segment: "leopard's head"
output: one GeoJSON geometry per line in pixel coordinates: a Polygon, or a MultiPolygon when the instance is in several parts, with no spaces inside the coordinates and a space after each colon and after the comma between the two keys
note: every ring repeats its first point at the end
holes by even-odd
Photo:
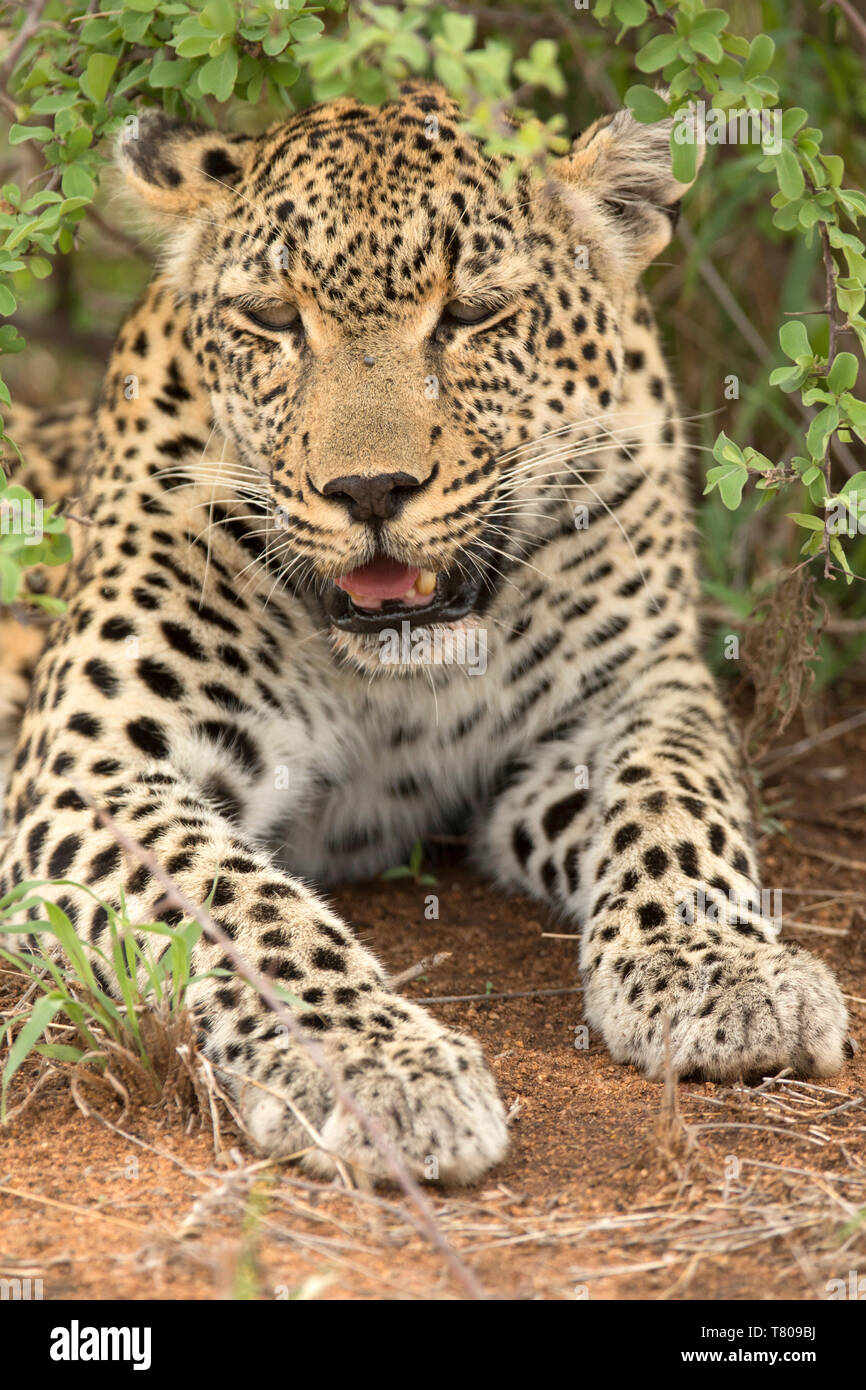
{"type": "Polygon", "coordinates": [[[148,115],[120,146],[120,161],[135,192],[168,225],[168,272],[188,303],[192,342],[217,423],[233,445],[240,462],[267,492],[277,554],[289,583],[306,585],[345,649],[361,661],[375,649],[377,631],[400,620],[415,626],[472,621],[496,588],[505,558],[519,552],[563,495],[555,469],[534,466],[552,432],[565,430],[570,444],[600,434],[615,415],[623,381],[622,312],[644,267],[667,243],[683,186],[672,177],[668,125],[639,126],[627,111],[598,121],[543,178],[521,177],[506,189],[501,170],[460,127],[456,106],[438,86],[416,83],[379,109],[343,99],[305,111],[259,136],[230,136],[148,115]]]}

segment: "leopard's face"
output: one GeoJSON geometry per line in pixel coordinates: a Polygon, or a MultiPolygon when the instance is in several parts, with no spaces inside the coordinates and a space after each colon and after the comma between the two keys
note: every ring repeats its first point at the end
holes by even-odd
{"type": "Polygon", "coordinates": [[[469,620],[484,604],[504,555],[514,554],[541,525],[540,507],[563,500],[562,447],[611,433],[624,375],[619,320],[624,295],[634,281],[626,227],[634,215],[587,193],[569,176],[576,154],[548,181],[520,179],[507,192],[499,163],[487,159],[457,123],[457,110],[439,88],[413,87],[398,101],[376,110],[343,100],[311,110],[257,138],[227,138],[156,120],[122,152],[131,180],[151,203],[187,216],[173,247],[175,278],[189,297],[191,338],[218,424],[235,447],[241,475],[269,509],[271,551],[290,579],[319,595],[324,615],[356,659],[375,648],[375,632],[400,620],[415,626],[469,620]]]}

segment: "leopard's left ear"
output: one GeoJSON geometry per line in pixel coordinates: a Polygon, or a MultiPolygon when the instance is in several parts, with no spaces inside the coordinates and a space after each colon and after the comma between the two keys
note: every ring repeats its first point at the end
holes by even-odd
{"type": "MultiPolygon", "coordinates": [[[[691,185],[679,182],[673,175],[670,145],[674,117],[650,125],[638,123],[628,109],[601,118],[577,139],[569,154],[555,163],[552,173],[581,221],[588,223],[587,230],[614,274],[632,283],[669,242],[678,216],[680,200],[691,185]]],[[[693,126],[679,116],[677,124],[682,122],[685,138],[694,139],[693,126]]],[[[698,142],[698,168],[703,160],[704,146],[698,142]]]]}
{"type": "Polygon", "coordinates": [[[204,126],[176,121],[161,112],[148,111],[125,121],[117,143],[117,161],[131,190],[146,207],[160,213],[179,215],[230,197],[234,186],[244,177],[254,144],[253,138],[243,136],[228,136],[204,126]]]}

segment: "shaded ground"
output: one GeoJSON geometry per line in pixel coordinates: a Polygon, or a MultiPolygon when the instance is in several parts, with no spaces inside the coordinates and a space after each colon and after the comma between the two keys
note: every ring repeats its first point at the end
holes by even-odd
{"type": "MultiPolygon", "coordinates": [[[[575,1028],[582,1016],[580,992],[499,999],[501,993],[575,988],[576,941],[542,934],[570,931],[531,901],[502,898],[448,859],[436,867],[436,888],[405,881],[360,886],[336,894],[338,906],[395,972],[435,951],[451,951],[450,960],[404,989],[418,998],[490,993],[490,999],[432,1003],[435,1013],[481,1039],[513,1114],[509,1159],[476,1188],[449,1194],[427,1185],[443,1234],[491,1296],[510,1298],[822,1298],[830,1281],[866,1267],[866,1132],[866,1050],[825,1088],[779,1080],[752,1092],[706,1084],[679,1084],[675,1096],[611,1061],[597,1036],[577,1049],[575,1028]],[[424,898],[439,895],[439,921],[424,920],[424,898]]],[[[305,1183],[294,1170],[254,1162],[229,1124],[216,1159],[211,1129],[187,1133],[178,1117],[159,1109],[134,1111],[123,1134],[77,1112],[64,1079],[54,1075],[0,1139],[0,1278],[42,1278],[45,1298],[460,1297],[466,1292],[438,1252],[406,1222],[403,1199],[387,1192],[376,1196],[305,1183]]],[[[786,828],[763,839],[764,883],[784,892],[785,931],[832,964],[848,997],[854,1039],[866,1038],[866,723],[794,753],[804,730],[790,737],[768,794],[786,828]]],[[[863,710],[860,698],[823,713],[827,730],[863,710]]],[[[0,974],[0,1009],[10,1010],[20,986],[0,974]]],[[[22,1099],[36,1076],[35,1063],[16,1083],[12,1104],[22,1099]]]]}

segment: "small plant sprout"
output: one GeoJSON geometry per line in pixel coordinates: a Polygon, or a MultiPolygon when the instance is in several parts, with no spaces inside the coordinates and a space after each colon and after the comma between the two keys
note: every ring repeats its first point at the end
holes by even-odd
{"type": "Polygon", "coordinates": [[[381,876],[382,880],[386,881],[410,878],[419,886],[432,886],[437,884],[438,880],[432,873],[421,873],[424,857],[424,848],[420,838],[413,845],[407,864],[393,866],[385,871],[381,876]]]}

